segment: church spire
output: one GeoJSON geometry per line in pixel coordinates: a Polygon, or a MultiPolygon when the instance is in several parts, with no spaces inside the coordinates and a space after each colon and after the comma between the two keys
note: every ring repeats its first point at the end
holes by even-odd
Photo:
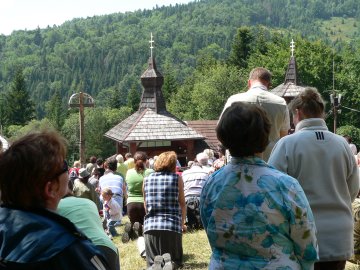
{"type": "Polygon", "coordinates": [[[146,71],[142,74],[141,78],[141,82],[144,88],[141,99],[139,110],[142,110],[148,108],[153,110],[156,112],[166,111],[166,107],[165,100],[163,96],[162,89],[161,89],[164,82],[164,77],[157,69],[154,57],[153,56],[154,42],[152,32],[150,42],[150,57],[148,61],[148,67],[146,71]]]}
{"type": "Polygon", "coordinates": [[[291,83],[295,84],[293,85],[298,85],[297,76],[297,69],[296,60],[294,55],[295,49],[295,43],[293,39],[292,39],[290,47],[291,49],[291,55],[287,70],[285,77],[285,79],[284,84],[291,83]]]}

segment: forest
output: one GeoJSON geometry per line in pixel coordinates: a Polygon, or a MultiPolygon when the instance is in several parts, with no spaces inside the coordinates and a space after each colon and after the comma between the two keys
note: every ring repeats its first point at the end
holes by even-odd
{"type": "MultiPolygon", "coordinates": [[[[94,154],[106,157],[115,151],[114,143],[103,136],[106,131],[136,110],[140,99],[142,89],[140,77],[147,67],[147,60],[150,55],[149,40],[152,32],[155,42],[154,53],[158,68],[165,78],[163,89],[169,111],[184,120],[207,119],[217,119],[227,98],[232,94],[246,90],[247,74],[254,66],[264,66],[273,72],[273,87],[283,82],[290,55],[290,40],[295,40],[295,54],[301,86],[316,86],[328,102],[331,93],[342,94],[338,120],[338,133],[351,135],[356,144],[360,145],[359,91],[360,49],[360,2],[356,0],[201,0],[179,5],[157,7],[153,9],[76,19],[42,29],[14,31],[10,36],[0,35],[0,119],[1,131],[6,137],[13,139],[33,129],[50,126],[60,131],[69,140],[69,153],[74,159],[78,158],[78,113],[75,109],[68,110],[67,101],[72,94],[81,91],[93,95],[96,107],[87,109],[85,121],[87,156],[94,154]]],[[[334,125],[329,103],[327,119],[330,128],[334,125]]]]}

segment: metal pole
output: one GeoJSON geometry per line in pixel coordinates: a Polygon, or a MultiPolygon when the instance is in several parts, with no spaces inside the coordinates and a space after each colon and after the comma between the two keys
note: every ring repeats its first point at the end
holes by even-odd
{"type": "Polygon", "coordinates": [[[84,93],[80,92],[79,99],[79,107],[80,125],[80,162],[82,167],[85,163],[85,145],[84,126],[84,109],[83,98],[83,94],[84,93]]]}

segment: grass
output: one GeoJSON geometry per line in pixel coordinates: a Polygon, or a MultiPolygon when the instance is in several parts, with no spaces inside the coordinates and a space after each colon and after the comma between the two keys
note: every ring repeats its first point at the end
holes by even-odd
{"type": "Polygon", "coordinates": [[[323,32],[327,34],[329,38],[333,41],[338,40],[349,41],[353,39],[354,37],[358,36],[358,26],[357,26],[360,22],[353,18],[332,17],[330,20],[321,21],[321,23],[320,27],[323,32]]]}
{"type": "MultiPolygon", "coordinates": [[[[204,230],[198,230],[200,231],[190,232],[183,234],[184,267],[182,269],[200,270],[204,270],[208,269],[208,263],[210,259],[211,253],[211,249],[209,244],[207,238],[206,234],[204,230]]],[[[115,245],[118,247],[120,255],[120,265],[121,269],[126,270],[137,270],[146,269],[146,261],[140,257],[138,250],[137,251],[136,241],[131,241],[125,244],[121,242],[121,236],[118,236],[113,239],[115,245]]],[[[117,227],[117,230],[121,235],[125,226],[117,227]]],[[[128,221],[128,217],[124,217],[123,222],[124,223],[128,221]]]]}
{"type": "MultiPolygon", "coordinates": [[[[204,230],[198,230],[200,231],[190,232],[183,234],[184,267],[182,269],[200,270],[204,270],[208,269],[208,264],[210,259],[211,253],[211,249],[209,244],[207,238],[206,234],[204,230]]],[[[121,269],[126,270],[139,270],[146,269],[146,261],[142,258],[140,256],[136,245],[136,241],[131,241],[125,244],[121,242],[121,236],[113,238],[114,243],[118,247],[120,255],[120,265],[121,269]]],[[[347,262],[345,270],[360,270],[360,263],[359,265],[347,262]]],[[[121,235],[124,229],[124,226],[117,227],[117,230],[121,235]]],[[[128,222],[128,217],[124,217],[123,223],[128,222]]]]}

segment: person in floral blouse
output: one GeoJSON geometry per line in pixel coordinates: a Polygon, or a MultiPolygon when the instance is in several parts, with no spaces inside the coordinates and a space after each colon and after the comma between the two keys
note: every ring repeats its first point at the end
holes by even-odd
{"type": "Polygon", "coordinates": [[[265,111],[258,105],[236,102],[226,109],[221,118],[216,129],[218,139],[229,150],[232,157],[229,163],[211,175],[205,184],[201,194],[200,203],[200,215],[212,249],[212,254],[209,265],[209,269],[261,269],[284,270],[313,269],[314,264],[318,257],[318,250],[314,218],[307,199],[297,180],[269,166],[262,158],[262,154],[268,143],[270,124],[265,111]]]}

